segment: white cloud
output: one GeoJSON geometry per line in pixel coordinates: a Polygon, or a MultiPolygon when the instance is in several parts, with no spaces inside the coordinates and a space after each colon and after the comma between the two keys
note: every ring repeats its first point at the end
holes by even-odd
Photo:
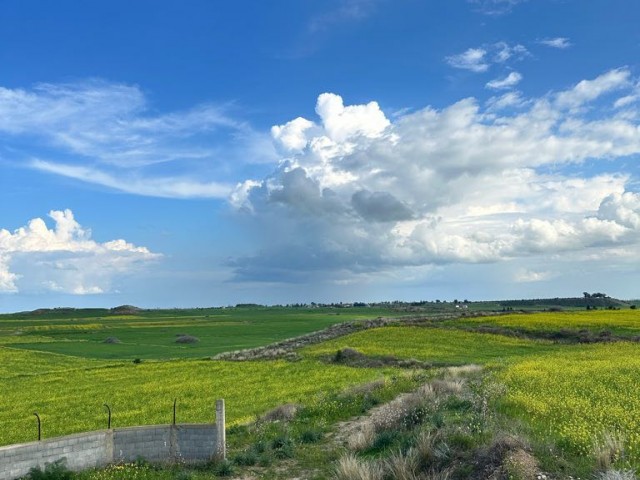
{"type": "Polygon", "coordinates": [[[137,178],[133,176],[121,178],[95,168],[81,166],[67,165],[39,160],[34,160],[29,163],[30,168],[56,174],[90,183],[107,187],[120,191],[138,195],[171,198],[226,198],[234,188],[230,185],[226,185],[216,182],[203,182],[188,178],[171,177],[137,178]]]}
{"type": "Polygon", "coordinates": [[[498,42],[490,47],[495,51],[493,59],[497,63],[503,63],[511,59],[520,60],[524,58],[529,55],[528,51],[523,45],[519,44],[511,45],[505,42],[498,42]]]}
{"type": "Polygon", "coordinates": [[[553,273],[548,271],[535,271],[531,270],[521,269],[516,274],[514,280],[517,282],[522,283],[539,282],[547,280],[553,276],[553,273]]]}
{"type": "Polygon", "coordinates": [[[509,89],[513,87],[519,83],[522,79],[522,75],[517,72],[510,72],[508,76],[503,78],[491,80],[486,85],[487,88],[499,90],[504,89],[509,89]]]}
{"type": "Polygon", "coordinates": [[[315,33],[327,30],[338,24],[347,22],[360,21],[370,16],[375,10],[378,0],[339,0],[338,7],[332,10],[324,12],[314,16],[309,23],[308,28],[311,33],[315,33]]]}
{"type": "Polygon", "coordinates": [[[314,123],[301,117],[298,117],[284,125],[276,126],[272,126],[271,131],[272,136],[286,151],[295,151],[299,152],[305,148],[307,144],[307,138],[305,131],[314,127],[314,123]]]}
{"type": "Polygon", "coordinates": [[[464,69],[479,73],[487,71],[489,68],[489,64],[486,58],[487,52],[485,49],[479,48],[470,48],[463,53],[446,57],[446,60],[449,65],[455,68],[464,69]]]}
{"type": "MultiPolygon", "coordinates": [[[[293,281],[330,276],[335,280],[398,268],[458,263],[511,262],[529,258],[548,259],[561,253],[565,260],[582,255],[603,258],[627,258],[619,252],[633,252],[640,248],[638,196],[628,190],[635,179],[627,172],[578,175],[563,168],[586,161],[599,162],[640,153],[640,130],[633,115],[621,116],[612,111],[584,109],[608,91],[634,88],[625,69],[619,69],[536,99],[523,100],[516,92],[493,100],[484,111],[473,98],[463,99],[440,110],[428,107],[389,120],[375,103],[346,106],[338,95],[323,94],[316,109],[320,120],[296,138],[297,147],[268,178],[241,183],[232,197],[232,203],[250,215],[257,232],[278,231],[280,235],[265,237],[260,254],[229,261],[239,280],[279,279],[293,281]],[[517,113],[506,113],[497,106],[504,108],[518,105],[517,113]]],[[[534,272],[555,271],[540,260],[534,272]]]]}
{"type": "Polygon", "coordinates": [[[340,96],[329,93],[323,93],[317,99],[316,112],[322,120],[323,125],[327,135],[332,141],[341,142],[359,135],[369,138],[376,138],[381,136],[390,123],[375,101],[364,105],[349,106],[345,107],[340,96]]]}
{"type": "Polygon", "coordinates": [[[521,3],[527,2],[529,0],[468,0],[468,2],[476,5],[479,12],[489,15],[501,15],[510,12],[512,8],[521,3]]]}
{"type": "Polygon", "coordinates": [[[455,68],[470,70],[476,73],[480,73],[488,71],[492,64],[503,64],[507,62],[518,61],[523,59],[529,55],[528,50],[523,45],[517,44],[512,45],[506,42],[498,42],[493,44],[486,44],[477,48],[470,48],[463,53],[449,56],[445,58],[446,62],[451,66],[455,68]]]}
{"type": "Polygon", "coordinates": [[[486,103],[488,111],[498,111],[507,108],[515,108],[523,106],[527,103],[525,99],[522,96],[520,92],[512,91],[504,94],[498,97],[492,97],[488,99],[486,103]]]}
{"type": "Polygon", "coordinates": [[[604,220],[608,220],[632,229],[640,230],[640,195],[632,192],[626,192],[624,193],[613,193],[604,198],[598,209],[598,218],[604,220]]]}
{"type": "MultiPolygon", "coordinates": [[[[231,166],[250,163],[272,163],[278,159],[268,134],[255,132],[249,125],[230,116],[231,107],[203,104],[187,110],[158,115],[154,113],[140,87],[95,80],[65,84],[39,84],[30,89],[10,89],[0,87],[0,136],[13,164],[34,167],[52,173],[68,176],[139,195],[190,197],[224,196],[227,189],[219,179],[231,166]],[[169,162],[176,181],[163,174],[169,162]],[[46,162],[33,162],[32,158],[47,158],[46,162]]],[[[238,182],[230,178],[231,185],[238,182]]]]}
{"type": "Polygon", "coordinates": [[[158,259],[160,255],[150,252],[147,248],[134,245],[121,239],[100,243],[91,239],[91,233],[79,224],[70,210],[49,212],[49,216],[56,224],[51,230],[42,218],[35,218],[29,221],[27,225],[12,232],[0,228],[0,292],[9,293],[20,291],[55,291],[74,294],[95,294],[109,291],[114,280],[133,271],[145,263],[158,259]]]}
{"type": "Polygon", "coordinates": [[[583,80],[571,89],[558,94],[556,98],[556,106],[563,108],[577,108],[588,102],[590,102],[607,93],[621,89],[629,86],[631,72],[626,68],[619,68],[603,74],[592,80],[583,80]]]}
{"type": "Polygon", "coordinates": [[[543,39],[538,42],[539,43],[546,46],[559,49],[564,49],[568,48],[572,46],[568,38],[564,37],[557,37],[553,38],[549,38],[543,39]]]}

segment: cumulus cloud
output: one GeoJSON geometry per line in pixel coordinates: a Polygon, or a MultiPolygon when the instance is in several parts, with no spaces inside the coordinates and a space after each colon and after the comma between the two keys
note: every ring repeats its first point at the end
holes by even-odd
{"type": "MultiPolygon", "coordinates": [[[[599,258],[637,250],[640,245],[638,194],[629,190],[635,179],[627,172],[593,174],[581,177],[564,168],[586,161],[599,162],[640,153],[640,131],[633,115],[619,116],[612,110],[600,110],[597,116],[588,107],[607,92],[633,89],[629,71],[618,68],[568,89],[525,100],[518,93],[490,102],[484,110],[474,98],[463,99],[442,109],[428,107],[388,119],[376,102],[349,106],[336,94],[322,94],[317,102],[318,119],[299,121],[291,129],[295,138],[278,168],[266,178],[248,180],[239,184],[231,198],[233,205],[252,217],[252,224],[259,232],[278,231],[278,236],[265,236],[259,254],[229,260],[237,279],[298,281],[325,275],[339,281],[351,275],[430,265],[506,262],[530,258],[550,258],[561,253],[564,259],[597,251],[599,258]],[[505,113],[507,106],[518,106],[516,112],[505,113]]],[[[272,131],[275,142],[281,142],[288,124],[272,131]]],[[[544,272],[553,270],[542,266],[531,271],[544,272]]]]}
{"type": "Polygon", "coordinates": [[[568,48],[572,45],[568,38],[562,37],[557,37],[553,38],[549,38],[543,39],[538,42],[539,43],[546,46],[559,49],[564,49],[568,48]]]}
{"type": "Polygon", "coordinates": [[[517,72],[510,72],[509,75],[503,78],[500,78],[489,81],[486,85],[487,88],[498,90],[509,89],[513,87],[519,83],[522,79],[522,75],[517,72]]]}
{"type": "Polygon", "coordinates": [[[53,291],[74,294],[95,294],[109,291],[114,280],[119,276],[125,275],[148,262],[158,259],[161,255],[150,252],[147,248],[134,245],[121,239],[100,243],[91,239],[91,232],[80,225],[70,210],[54,211],[48,213],[55,226],[50,229],[42,218],[35,218],[29,221],[27,225],[12,232],[6,229],[0,229],[0,293],[12,293],[20,291],[53,291]]]}

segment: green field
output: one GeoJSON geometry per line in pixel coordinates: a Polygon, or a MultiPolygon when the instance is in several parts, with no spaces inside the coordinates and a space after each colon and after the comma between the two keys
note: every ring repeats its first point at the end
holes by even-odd
{"type": "Polygon", "coordinates": [[[550,333],[571,330],[587,330],[596,333],[606,331],[616,335],[625,336],[635,336],[640,335],[640,310],[605,310],[554,312],[541,312],[527,315],[519,314],[511,314],[495,316],[487,316],[472,318],[463,318],[445,321],[443,325],[456,327],[465,326],[474,328],[483,327],[496,327],[530,333],[550,333]]]}
{"type": "MultiPolygon", "coordinates": [[[[517,432],[531,437],[534,452],[541,453],[547,469],[591,475],[598,455],[595,446],[614,436],[625,453],[611,460],[622,468],[640,468],[640,343],[630,342],[578,344],[578,337],[554,341],[554,334],[568,330],[608,331],[617,336],[633,338],[640,329],[640,314],[637,310],[562,312],[460,318],[451,320],[427,319],[422,326],[392,326],[365,330],[299,349],[297,362],[281,360],[238,362],[209,360],[213,353],[260,345],[319,329],[340,321],[383,316],[386,311],[373,309],[306,309],[250,308],[144,312],[133,315],[105,315],[105,311],[55,315],[0,316],[0,389],[4,393],[0,409],[0,445],[33,440],[36,434],[35,410],[42,416],[44,437],[103,428],[106,422],[105,402],[112,406],[114,426],[167,423],[171,420],[173,399],[178,398],[178,422],[204,422],[213,420],[215,399],[226,398],[228,425],[243,425],[273,407],[289,402],[301,403],[316,412],[313,422],[326,430],[342,415],[355,415],[361,410],[347,410],[334,396],[352,386],[381,379],[396,387],[385,390],[387,396],[417,384],[388,382],[408,374],[397,367],[366,368],[335,364],[332,360],[339,349],[351,348],[372,359],[414,359],[436,366],[483,364],[487,373],[476,395],[482,395],[482,388],[503,393],[490,395],[493,413],[507,429],[520,425],[517,432]],[[175,345],[177,332],[197,336],[201,341],[194,345],[175,345]],[[120,344],[103,343],[108,336],[119,337],[120,344]],[[541,338],[538,333],[553,334],[541,338]]],[[[304,450],[312,462],[330,463],[314,450],[304,450]]],[[[233,448],[243,448],[243,437],[229,434],[233,448]]],[[[484,441],[482,432],[473,441],[484,441]]],[[[396,318],[398,312],[386,310],[396,318]]]]}
{"type": "Polygon", "coordinates": [[[385,316],[397,316],[403,314],[394,310],[379,308],[318,308],[314,309],[265,307],[247,307],[243,308],[220,308],[185,310],[142,310],[132,315],[113,315],[107,310],[48,311],[41,314],[24,314],[0,315],[0,345],[10,345],[16,348],[72,355],[85,358],[108,359],[136,359],[205,358],[222,352],[256,347],[324,328],[339,322],[385,316]],[[200,340],[194,344],[178,344],[175,339],[184,333],[200,340]],[[115,337],[122,343],[110,344],[104,343],[108,337],[115,337]]]}
{"type": "Polygon", "coordinates": [[[306,348],[302,351],[312,356],[333,355],[338,349],[351,348],[370,356],[392,356],[404,359],[416,359],[436,365],[459,365],[473,363],[482,364],[513,360],[535,354],[553,351],[558,346],[546,341],[534,341],[498,335],[468,332],[459,330],[417,327],[386,327],[359,332],[306,348]]]}

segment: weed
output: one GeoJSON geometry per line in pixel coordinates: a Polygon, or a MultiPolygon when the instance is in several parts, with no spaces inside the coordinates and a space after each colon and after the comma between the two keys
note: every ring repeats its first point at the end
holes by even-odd
{"type": "Polygon", "coordinates": [[[234,470],[233,465],[229,460],[224,460],[215,464],[213,470],[217,476],[226,477],[233,475],[234,470]]]}
{"type": "Polygon", "coordinates": [[[31,468],[26,478],[29,480],[71,480],[73,476],[72,472],[67,469],[65,459],[61,459],[59,460],[48,464],[47,463],[43,471],[40,467],[35,467],[31,468]]]}
{"type": "Polygon", "coordinates": [[[616,462],[624,458],[625,452],[625,439],[623,435],[619,433],[607,432],[601,438],[594,441],[593,452],[596,462],[597,468],[604,471],[608,470],[616,462]]]}
{"type": "Polygon", "coordinates": [[[240,466],[252,466],[257,464],[259,459],[258,454],[252,449],[239,453],[233,458],[233,463],[240,466]]]}
{"type": "Polygon", "coordinates": [[[307,444],[319,442],[323,436],[322,432],[317,430],[304,430],[300,435],[300,443],[307,444]]]}

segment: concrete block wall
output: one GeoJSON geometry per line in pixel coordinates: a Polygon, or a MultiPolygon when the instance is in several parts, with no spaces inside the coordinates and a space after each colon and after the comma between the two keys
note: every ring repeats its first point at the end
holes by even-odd
{"type": "Polygon", "coordinates": [[[64,457],[68,468],[74,470],[80,470],[107,464],[110,459],[107,458],[105,446],[107,442],[108,430],[99,432],[85,433],[24,444],[0,447],[0,480],[11,480],[27,474],[32,467],[39,467],[44,468],[46,464],[54,462],[64,457]]]}
{"type": "Polygon", "coordinates": [[[205,461],[215,458],[225,458],[226,451],[224,401],[220,400],[216,403],[216,424],[186,424],[132,427],[83,433],[23,444],[0,447],[0,480],[13,480],[27,474],[32,467],[44,468],[48,464],[64,458],[68,469],[76,471],[103,466],[113,463],[127,463],[142,457],[153,462],[190,461],[205,461]]]}
{"type": "Polygon", "coordinates": [[[214,425],[204,425],[200,426],[186,425],[178,425],[175,430],[177,436],[175,445],[177,446],[176,450],[173,454],[175,459],[203,458],[217,451],[218,437],[217,427],[214,425]]]}
{"type": "Polygon", "coordinates": [[[171,432],[172,426],[154,426],[152,427],[133,427],[114,430],[113,435],[113,460],[117,463],[126,463],[135,461],[139,457],[143,457],[150,461],[159,461],[171,458],[171,432]]]}

